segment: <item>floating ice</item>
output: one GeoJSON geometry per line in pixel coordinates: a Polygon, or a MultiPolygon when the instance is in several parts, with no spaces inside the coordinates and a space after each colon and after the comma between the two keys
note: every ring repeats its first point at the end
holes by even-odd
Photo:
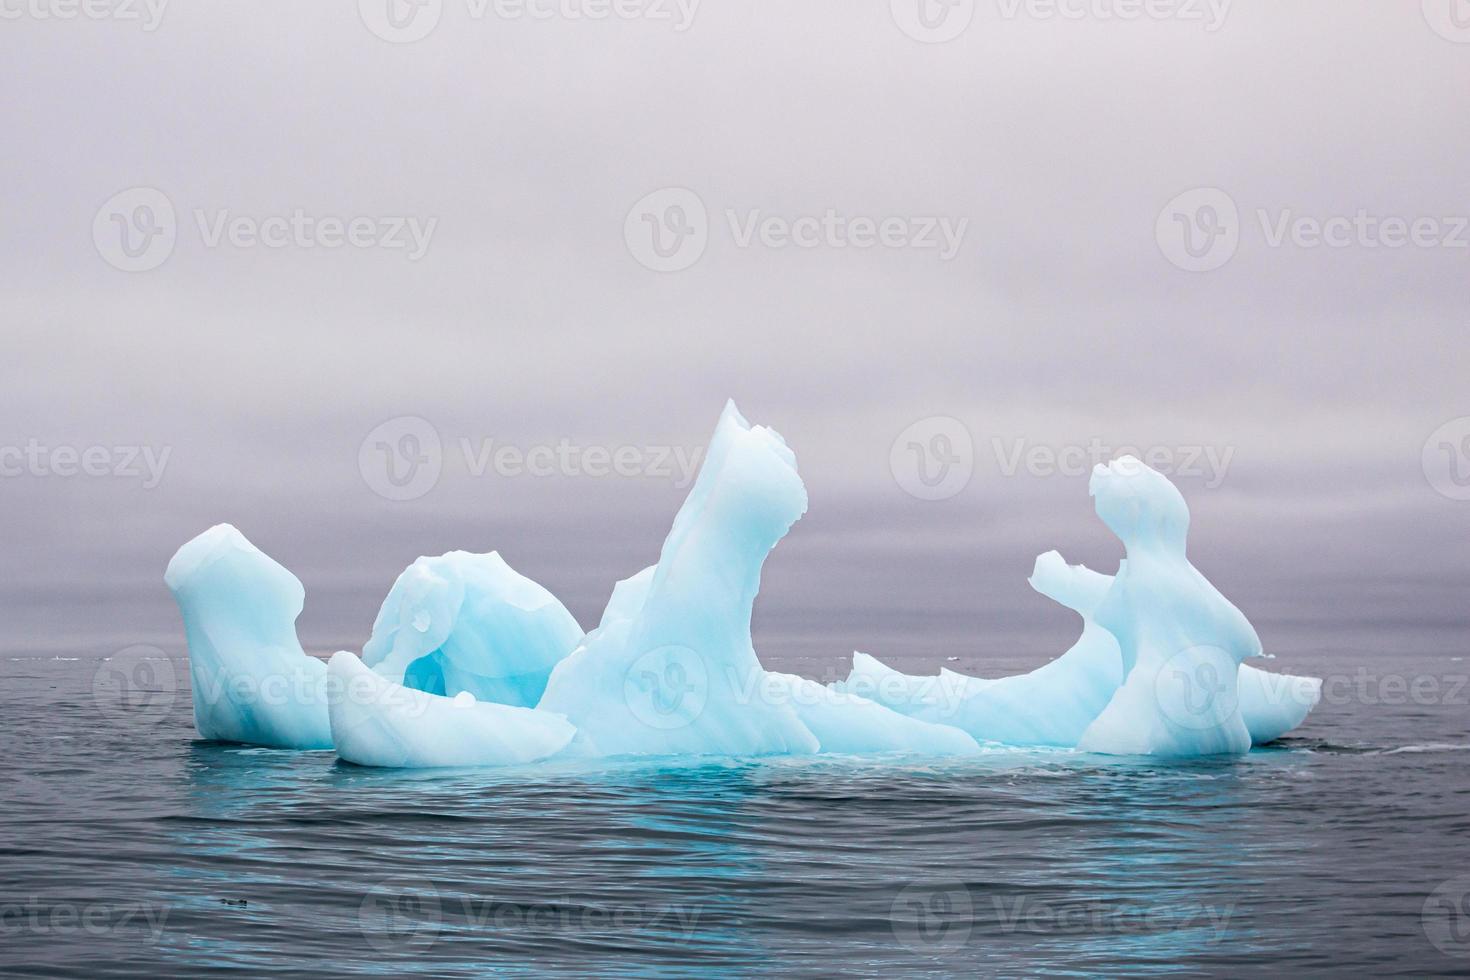
{"type": "Polygon", "coordinates": [[[874,701],[791,674],[768,672],[765,676],[762,696],[771,702],[792,704],[802,721],[815,736],[823,753],[864,754],[902,752],[942,755],[962,755],[978,753],[979,747],[974,738],[961,729],[945,724],[936,724],[902,714],[874,701]]]}
{"type": "Polygon", "coordinates": [[[807,498],[791,451],[778,434],[764,427],[750,425],[730,402],[722,414],[698,476],[665,541],[656,567],[618,585],[600,624],[574,653],[555,667],[540,708],[564,714],[578,729],[577,751],[599,754],[708,754],[749,755],[816,752],[820,744],[791,705],[760,696],[763,672],[750,640],[750,619],[764,558],[806,509],[807,498]]]}
{"type": "Polygon", "coordinates": [[[361,661],[385,678],[415,689],[442,695],[468,691],[479,700],[533,708],[541,698],[552,668],[575,648],[584,635],[580,626],[558,599],[544,587],[514,571],[497,553],[473,554],[458,551],[437,557],[419,558],[399,576],[381,607],[361,661]]]}
{"type": "Polygon", "coordinates": [[[1090,486],[1097,512],[1128,552],[1115,578],[1067,564],[1056,551],[1039,556],[1029,584],[1080,615],[1083,633],[1068,652],[1029,674],[997,679],[971,678],[945,668],[932,678],[905,675],[860,652],[846,681],[828,685],[763,669],[751,643],[750,619],[765,558],[806,510],[807,497],[791,451],[774,431],[747,423],[731,402],[721,416],[699,475],[663,544],[658,563],[615,585],[598,627],[586,636],[553,594],[512,570],[498,555],[457,552],[417,561],[398,577],[382,606],[361,659],[342,651],[327,666],[303,653],[293,629],[304,599],[301,582],[224,524],[181,547],[165,574],[184,614],[195,694],[196,726],[208,738],[301,749],[335,745],[343,760],[371,766],[420,767],[512,764],[565,755],[737,755],[894,752],[967,755],[984,743],[1179,757],[1241,753],[1299,726],[1320,696],[1321,681],[1255,670],[1242,661],[1261,655],[1260,641],[1248,621],[1186,559],[1189,509],[1169,480],[1128,456],[1095,469],[1090,486]]]}
{"type": "Polygon", "coordinates": [[[1012,745],[1076,747],[1104,753],[1186,756],[1238,753],[1279,738],[1300,724],[1320,697],[1320,680],[1264,672],[1240,662],[1261,653],[1259,640],[1247,620],[1184,557],[1189,512],[1177,490],[1162,476],[1129,456],[1096,470],[1091,486],[1101,516],[1129,550],[1116,578],[1066,564],[1055,551],[1038,557],[1031,586],[1082,615],[1084,632],[1071,651],[1029,674],[993,680],[966,678],[945,669],[932,678],[904,675],[863,654],[856,654],[849,678],[833,688],[864,694],[916,719],[955,725],[978,739],[1012,745]]]}
{"type": "Polygon", "coordinates": [[[295,576],[255,547],[234,526],[220,523],[183,545],[169,563],[164,577],[181,610],[189,649],[195,725],[202,738],[283,748],[320,749],[332,746],[324,684],[327,665],[303,652],[293,626],[304,605],[304,587],[295,576]]]}
{"type": "Polygon", "coordinates": [[[576,730],[563,717],[545,711],[479,701],[468,690],[447,697],[410,689],[376,674],[351,652],[336,653],[328,664],[334,693],[330,703],[331,732],[339,756],[346,761],[365,766],[404,768],[491,766],[538,761],[560,752],[571,742],[576,730]]]}

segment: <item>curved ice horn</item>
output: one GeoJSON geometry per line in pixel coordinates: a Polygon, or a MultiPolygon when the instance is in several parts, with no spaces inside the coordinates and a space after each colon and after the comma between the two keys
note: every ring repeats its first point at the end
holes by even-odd
{"type": "Polygon", "coordinates": [[[751,643],[750,619],[766,555],[805,511],[808,500],[791,451],[775,431],[747,423],[731,401],[723,411],[698,476],[665,541],[656,566],[620,586],[599,629],[555,669],[539,707],[566,715],[577,727],[584,746],[602,754],[753,754],[815,751],[819,744],[791,707],[760,697],[764,675],[751,643]]]}
{"type": "Polygon", "coordinates": [[[1053,550],[1038,556],[1028,582],[1034,590],[1089,619],[1102,601],[1113,582],[1113,576],[1095,572],[1083,565],[1069,565],[1058,551],[1053,550]]]}

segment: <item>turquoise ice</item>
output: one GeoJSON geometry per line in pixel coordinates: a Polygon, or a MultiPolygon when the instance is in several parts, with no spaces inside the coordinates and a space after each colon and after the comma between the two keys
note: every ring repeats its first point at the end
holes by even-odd
{"type": "Polygon", "coordinates": [[[458,551],[440,556],[419,558],[400,575],[382,605],[362,654],[362,662],[384,677],[415,689],[443,695],[468,691],[479,700],[533,708],[541,698],[553,667],[580,643],[584,632],[564,605],[547,589],[514,571],[498,553],[474,554],[458,551]]]}
{"type": "Polygon", "coordinates": [[[820,744],[791,704],[762,695],[763,670],[750,640],[750,619],[765,557],[806,509],[807,497],[791,450],[774,430],[750,425],[730,402],[720,418],[698,476],[665,541],[657,565],[618,586],[598,628],[554,670],[540,707],[566,716],[578,729],[577,751],[600,755],[775,754],[816,752],[820,744]]]}
{"type": "Polygon", "coordinates": [[[294,625],[304,605],[304,587],[293,574],[259,550],[229,523],[211,527],[181,547],[169,563],[164,577],[181,610],[189,652],[195,726],[201,738],[282,748],[321,749],[332,747],[325,688],[326,664],[303,653],[294,625]]]}
{"type": "Polygon", "coordinates": [[[1169,480],[1128,456],[1096,469],[1089,486],[1097,512],[1127,551],[1115,576],[1100,574],[1048,552],[1037,559],[1029,584],[1081,617],[1081,634],[1069,651],[1028,674],[985,680],[943,670],[931,677],[907,675],[859,652],[845,681],[828,685],[764,668],[752,644],[750,622],[766,557],[807,509],[807,497],[792,451],[775,431],[748,423],[731,402],[719,419],[699,475],[663,543],[657,563],[615,585],[597,627],[587,635],[551,592],[514,571],[498,554],[452,553],[416,561],[398,577],[383,603],[362,656],[340,651],[328,665],[303,653],[293,628],[305,596],[300,582],[226,524],[211,529],[179,549],[165,575],[182,611],[190,650],[196,726],[204,738],[286,748],[335,748],[342,759],[363,765],[393,767],[490,766],[564,757],[855,754],[965,755],[987,746],[1044,747],[1111,754],[1180,757],[1239,754],[1299,726],[1320,697],[1320,680],[1259,671],[1243,662],[1261,654],[1261,642],[1245,617],[1186,558],[1189,508],[1169,480]]]}

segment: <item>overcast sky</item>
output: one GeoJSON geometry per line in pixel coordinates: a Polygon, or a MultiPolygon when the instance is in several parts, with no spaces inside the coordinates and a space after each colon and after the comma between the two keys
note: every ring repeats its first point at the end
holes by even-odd
{"type": "Polygon", "coordinates": [[[394,574],[420,553],[498,549],[593,625],[611,584],[652,561],[685,488],[658,461],[700,448],[727,397],[795,448],[812,507],[770,561],[756,625],[762,652],[840,657],[856,646],[895,656],[1056,654],[1075,627],[1024,585],[1035,554],[1052,548],[1111,572],[1121,551],[1092,514],[1083,462],[1097,449],[1151,448],[1173,464],[1194,513],[1193,558],[1256,622],[1269,649],[1464,650],[1470,491],[1470,384],[1470,10],[1431,0],[1151,0],[976,1],[862,0],[627,0],[427,1],[217,4],[95,1],[101,19],[64,19],[66,0],[0,0],[1,194],[0,556],[7,649],[105,651],[136,641],[182,650],[182,632],[160,576],[172,550],[211,523],[230,520],[307,583],[302,635],[309,648],[359,647],[394,574]],[[385,483],[387,454],[427,458],[420,485],[385,483]],[[506,463],[539,447],[568,447],[543,477],[506,463]],[[621,447],[636,476],[585,474],[621,447]]]}

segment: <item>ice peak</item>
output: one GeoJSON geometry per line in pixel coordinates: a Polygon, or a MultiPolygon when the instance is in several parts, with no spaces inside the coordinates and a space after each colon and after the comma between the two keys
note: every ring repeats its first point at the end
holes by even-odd
{"type": "Polygon", "coordinates": [[[1106,464],[1099,464],[1094,468],[1089,484],[1089,493],[1094,498],[1097,515],[1123,542],[1131,555],[1138,549],[1158,551],[1180,557],[1184,555],[1190,517],[1188,507],[1178,489],[1164,476],[1131,455],[1125,455],[1106,464]]]}

